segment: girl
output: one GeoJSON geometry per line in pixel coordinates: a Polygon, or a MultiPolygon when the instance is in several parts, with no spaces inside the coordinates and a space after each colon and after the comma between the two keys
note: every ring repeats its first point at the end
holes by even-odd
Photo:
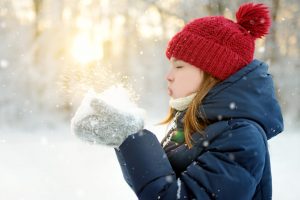
{"type": "Polygon", "coordinates": [[[92,113],[80,120],[72,120],[73,133],[84,139],[114,147],[125,179],[139,199],[272,199],[272,190],[270,160],[268,151],[267,140],[283,131],[283,121],[279,105],[275,97],[272,78],[268,71],[268,66],[263,62],[253,59],[255,40],[267,34],[271,23],[268,8],[262,4],[247,3],[241,6],[236,14],[237,22],[232,21],[221,16],[214,16],[195,19],[188,24],[170,40],[165,55],[170,59],[171,67],[167,75],[168,91],[171,98],[170,103],[170,112],[164,123],[170,123],[171,127],[167,135],[160,144],[154,134],[144,129],[141,118],[133,112],[124,113],[100,99],[92,99],[90,104],[92,113]]]}

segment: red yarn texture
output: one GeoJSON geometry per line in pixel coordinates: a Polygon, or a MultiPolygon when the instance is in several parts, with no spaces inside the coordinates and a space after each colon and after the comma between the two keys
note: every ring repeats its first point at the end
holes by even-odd
{"type": "Polygon", "coordinates": [[[271,22],[268,10],[266,6],[262,4],[247,3],[240,6],[240,7],[236,14],[237,23],[222,16],[214,16],[198,18],[185,25],[182,30],[175,35],[169,42],[166,51],[166,55],[168,59],[174,57],[189,63],[199,68],[217,78],[223,80],[227,78],[251,62],[253,58],[255,47],[255,39],[263,36],[268,33],[271,22]]]}

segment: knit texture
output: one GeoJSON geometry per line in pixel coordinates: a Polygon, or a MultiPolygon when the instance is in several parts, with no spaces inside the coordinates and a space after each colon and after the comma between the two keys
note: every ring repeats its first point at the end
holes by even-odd
{"type": "Polygon", "coordinates": [[[122,89],[113,87],[99,94],[90,91],[84,98],[71,121],[71,129],[72,133],[82,140],[85,141],[96,144],[100,144],[114,147],[118,147],[128,136],[138,132],[144,128],[143,110],[137,107],[138,106],[129,101],[125,95],[122,95],[122,89]],[[107,95],[112,95],[113,91],[118,98],[109,100],[107,95]]]}
{"type": "Polygon", "coordinates": [[[178,111],[181,111],[186,110],[196,95],[196,93],[193,93],[188,96],[180,98],[175,99],[171,98],[169,102],[170,107],[178,111]]]}
{"type": "Polygon", "coordinates": [[[174,57],[189,63],[199,68],[217,78],[223,80],[227,78],[251,62],[253,58],[255,47],[255,39],[263,36],[268,33],[271,22],[268,8],[262,4],[247,3],[242,5],[236,13],[237,23],[222,16],[214,16],[199,18],[195,19],[184,26],[182,30],[175,35],[169,42],[166,51],[166,55],[168,59],[174,57]]]}

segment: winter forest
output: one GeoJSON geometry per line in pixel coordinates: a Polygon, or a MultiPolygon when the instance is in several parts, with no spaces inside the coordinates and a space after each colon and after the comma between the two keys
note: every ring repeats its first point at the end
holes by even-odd
{"type": "MultiPolygon", "coordinates": [[[[129,91],[134,101],[146,111],[146,126],[162,138],[165,132],[165,127],[155,125],[163,119],[167,113],[169,100],[165,75],[170,65],[165,55],[165,51],[168,40],[188,22],[192,19],[209,15],[223,15],[235,21],[235,12],[241,3],[248,2],[244,0],[230,1],[212,0],[39,0],[0,0],[0,176],[0,199],[6,200],[45,199],[137,199],[124,180],[112,149],[100,146],[95,146],[82,143],[72,136],[69,129],[71,119],[86,93],[92,89],[97,92],[101,92],[113,85],[121,84],[129,91]]],[[[274,199],[300,199],[300,193],[296,182],[300,177],[299,167],[300,137],[299,131],[300,121],[300,42],[300,6],[298,0],[262,0],[257,2],[265,3],[271,8],[272,26],[268,37],[256,40],[255,57],[269,63],[269,71],[273,76],[277,94],[284,115],[285,129],[284,133],[269,142],[273,175],[273,191],[274,199]]]]}

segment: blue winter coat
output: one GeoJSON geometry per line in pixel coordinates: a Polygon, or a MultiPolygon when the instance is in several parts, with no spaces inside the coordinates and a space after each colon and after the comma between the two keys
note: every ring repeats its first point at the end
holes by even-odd
{"type": "Polygon", "coordinates": [[[283,122],[280,108],[275,96],[272,78],[267,71],[268,65],[255,59],[254,61],[227,79],[217,85],[209,91],[200,108],[211,123],[205,130],[205,134],[194,133],[192,136],[195,141],[193,148],[189,149],[183,144],[164,150],[154,134],[147,130],[143,130],[128,137],[116,151],[117,156],[125,179],[134,191],[139,199],[171,199],[222,199],[229,200],[272,199],[272,186],[269,154],[266,140],[283,131],[283,122]]]}

